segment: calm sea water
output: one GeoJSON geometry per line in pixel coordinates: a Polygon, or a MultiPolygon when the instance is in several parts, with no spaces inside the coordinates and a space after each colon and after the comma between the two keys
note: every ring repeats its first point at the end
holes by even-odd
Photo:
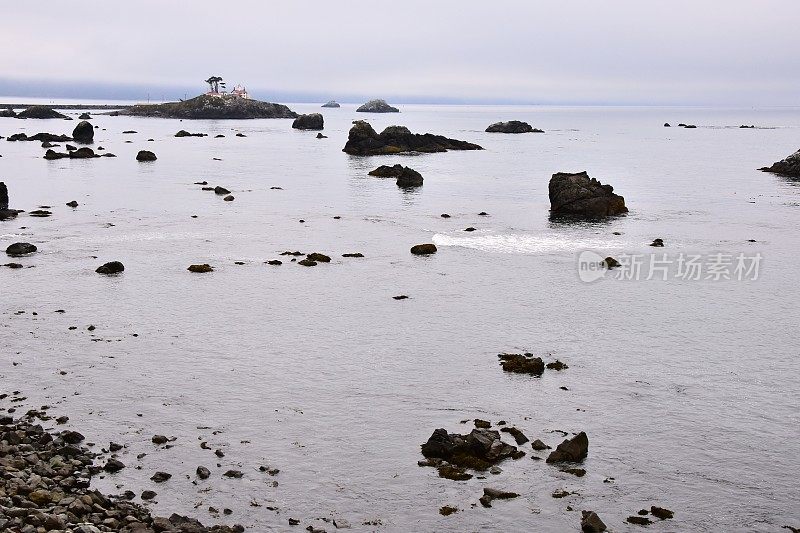
{"type": "MultiPolygon", "coordinates": [[[[13,208],[53,207],[50,219],[26,216],[0,223],[0,245],[31,241],[41,252],[16,261],[36,268],[1,269],[0,370],[3,390],[22,390],[30,406],[51,405],[100,448],[111,440],[128,445],[119,458],[129,467],[96,483],[106,492],[157,490],[156,513],[186,512],[212,523],[207,506],[234,510],[218,521],[243,524],[255,531],[286,530],[289,517],[332,530],[320,517],[347,521],[354,531],[569,531],[579,529],[580,509],[594,509],[614,531],[639,531],[624,518],[654,504],[675,510],[675,519],[650,526],[653,531],[778,531],[782,525],[800,526],[800,420],[797,259],[800,183],[755,170],[800,148],[800,110],[403,106],[400,115],[358,115],[353,105],[331,110],[300,104],[295,111],[324,113],[327,139],[291,129],[289,120],[184,122],[95,115],[96,143],[119,156],[115,159],[45,161],[39,143],[0,141],[0,179],[8,184],[13,208]],[[554,447],[566,432],[586,431],[591,441],[585,477],[577,478],[529,457],[502,463],[503,473],[463,482],[439,479],[434,469],[418,467],[419,447],[437,427],[468,433],[472,419],[504,420],[554,447]],[[578,275],[577,255],[588,248],[604,255],[667,253],[672,261],[681,254],[762,254],[757,280],[607,279],[585,284],[578,275]],[[614,186],[630,207],[630,215],[602,223],[564,224],[548,220],[547,181],[555,171],[583,171],[614,186]],[[392,123],[479,143],[487,150],[413,156],[350,157],[341,151],[352,119],[365,118],[378,130],[392,123]],[[523,350],[568,363],[569,370],[547,373],[540,379],[502,373],[496,354],[523,350]],[[399,163],[414,167],[426,177],[424,187],[409,193],[366,173],[377,165],[399,163]],[[490,122],[523,119],[547,133],[514,136],[482,132],[490,122]],[[304,269],[278,254],[285,250],[328,253],[333,263],[304,269]],[[518,492],[522,496],[487,509],[476,505],[485,485],[518,492]],[[236,201],[227,202],[192,183],[201,180],[233,190],[236,201]],[[107,279],[93,269],[111,259],[125,263],[125,274],[107,279]],[[441,251],[428,259],[409,255],[409,246],[433,241],[441,251]],[[153,433],[177,437],[172,449],[158,449],[149,442],[153,433]],[[138,149],[153,149],[159,161],[142,165],[133,159],[138,149]],[[187,265],[208,262],[216,268],[210,275],[190,274],[187,265]],[[196,466],[212,468],[212,479],[192,484],[196,466]],[[175,475],[166,485],[148,481],[156,469],[175,475]],[[205,138],[173,138],[178,129],[212,134],[205,138]],[[231,467],[245,471],[243,480],[227,480],[220,475],[231,467]],[[226,453],[221,460],[199,446],[202,440],[226,453]],[[662,127],[664,122],[698,124],[695,130],[662,127]],[[550,497],[557,488],[578,493],[562,500],[550,497]],[[445,504],[461,509],[447,518],[437,512],[445,504]],[[274,478],[257,470],[262,464],[281,470],[274,478]],[[665,240],[664,250],[647,246],[656,236],[665,240]],[[363,252],[364,259],[341,258],[347,252],[363,252]],[[281,257],[280,268],[263,262],[281,257]]],[[[0,119],[0,134],[70,133],[76,122],[0,119]]]]}

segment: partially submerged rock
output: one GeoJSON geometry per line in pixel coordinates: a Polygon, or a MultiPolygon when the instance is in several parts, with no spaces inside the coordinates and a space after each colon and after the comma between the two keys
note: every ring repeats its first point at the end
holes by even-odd
{"type": "Polygon", "coordinates": [[[185,130],[179,130],[175,135],[175,137],[203,137],[207,136],[207,134],[201,133],[191,133],[185,130]]]}
{"type": "Polygon", "coordinates": [[[573,438],[564,440],[548,457],[546,463],[574,462],[580,462],[588,456],[588,438],[585,432],[581,432],[573,438]]]}
{"type": "Polygon", "coordinates": [[[601,533],[606,531],[607,527],[600,518],[595,511],[582,511],[581,526],[582,533],[601,533]]]}
{"type": "Polygon", "coordinates": [[[549,197],[551,205],[551,216],[574,216],[592,218],[597,218],[622,214],[628,211],[623,197],[613,193],[613,187],[609,185],[604,185],[592,177],[591,179],[585,171],[578,173],[557,173],[553,175],[549,183],[549,197]]]}
{"type": "Polygon", "coordinates": [[[539,357],[535,357],[530,353],[519,354],[501,353],[498,357],[503,370],[507,372],[528,374],[536,376],[541,376],[544,371],[545,367],[543,360],[539,357]]]}
{"type": "Polygon", "coordinates": [[[124,266],[121,262],[117,261],[112,261],[102,265],[96,269],[96,273],[104,274],[109,275],[113,274],[117,274],[124,271],[124,266]]]}
{"type": "Polygon", "coordinates": [[[486,128],[485,132],[498,133],[508,133],[513,134],[528,133],[532,132],[537,133],[544,133],[543,130],[533,128],[529,123],[513,120],[511,121],[495,123],[486,128]]]}
{"type": "Polygon", "coordinates": [[[369,173],[369,175],[379,177],[387,177],[396,178],[396,183],[399,187],[408,188],[421,186],[424,180],[421,174],[412,168],[397,164],[393,166],[382,165],[369,173]]]}
{"type": "Polygon", "coordinates": [[[448,434],[444,428],[436,429],[427,442],[421,445],[422,454],[429,459],[440,459],[456,466],[478,470],[486,470],[490,467],[508,458],[518,458],[524,456],[523,452],[501,440],[499,432],[487,429],[473,429],[468,435],[448,434]]]}
{"type": "Polygon", "coordinates": [[[790,177],[800,177],[800,149],[798,151],[780,161],[774,163],[769,167],[764,167],[758,170],[790,177]]]}
{"type": "Polygon", "coordinates": [[[497,499],[511,499],[519,497],[519,494],[512,492],[491,488],[485,487],[483,496],[479,500],[482,506],[489,508],[492,507],[492,502],[497,499]]]}
{"type": "Polygon", "coordinates": [[[136,160],[142,162],[148,162],[157,160],[156,156],[152,151],[142,150],[137,153],[136,160]]]}
{"type": "Polygon", "coordinates": [[[94,128],[87,120],[83,120],[77,124],[73,131],[72,136],[75,141],[80,143],[89,144],[93,142],[94,134],[94,128]]]}
{"type": "Polygon", "coordinates": [[[292,124],[292,128],[303,130],[322,130],[324,127],[324,120],[322,114],[318,113],[312,113],[310,114],[304,114],[295,119],[292,124]]]}
{"type": "Polygon", "coordinates": [[[141,104],[119,111],[120,115],[185,119],[247,119],[270,118],[296,118],[297,114],[284,105],[231,96],[202,95],[184,101],[159,104],[141,104]]]}
{"type": "Polygon", "coordinates": [[[656,506],[651,506],[650,513],[657,518],[662,520],[671,519],[674,517],[674,512],[668,509],[656,506]]]}
{"type": "Polygon", "coordinates": [[[412,134],[408,128],[401,126],[389,126],[379,134],[367,122],[360,120],[354,122],[349,134],[348,139],[343,151],[352,155],[377,155],[394,154],[404,152],[422,152],[426,153],[443,152],[450,150],[482,150],[480,146],[469,142],[451,139],[439,135],[427,134],[412,134]]]}
{"type": "Polygon", "coordinates": [[[399,112],[399,109],[391,106],[384,100],[380,99],[374,99],[369,101],[356,109],[357,112],[384,113],[395,113],[399,112]]]}
{"type": "Polygon", "coordinates": [[[206,273],[211,272],[215,269],[208,264],[193,264],[188,267],[187,270],[194,273],[206,273]]]}
{"type": "Polygon", "coordinates": [[[31,106],[16,115],[16,118],[23,119],[64,119],[69,118],[64,115],[47,106],[31,106]]]}
{"type": "Polygon", "coordinates": [[[429,255],[437,253],[437,248],[435,244],[429,243],[424,244],[420,244],[412,246],[410,250],[412,254],[417,255],[429,255]]]}
{"type": "Polygon", "coordinates": [[[14,243],[8,246],[6,250],[7,255],[13,257],[17,257],[29,255],[34,253],[37,251],[37,247],[30,243],[18,242],[20,243],[14,243]]]}
{"type": "Polygon", "coordinates": [[[326,103],[321,106],[321,107],[326,108],[339,108],[340,104],[333,100],[331,100],[326,103]]]}

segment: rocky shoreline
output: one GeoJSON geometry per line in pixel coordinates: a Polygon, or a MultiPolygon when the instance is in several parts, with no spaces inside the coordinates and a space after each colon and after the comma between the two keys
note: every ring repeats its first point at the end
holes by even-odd
{"type": "MultiPolygon", "coordinates": [[[[108,496],[90,488],[92,476],[103,471],[110,475],[124,468],[124,464],[112,455],[103,466],[95,464],[96,455],[85,444],[85,437],[75,430],[46,430],[38,421],[52,419],[46,412],[48,407],[44,406],[38,410],[31,410],[16,419],[9,415],[0,415],[0,530],[12,533],[37,533],[41,531],[72,533],[94,533],[114,531],[124,533],[241,533],[246,529],[240,525],[231,526],[217,525],[208,527],[189,517],[173,514],[169,518],[153,516],[146,507],[132,501],[136,494],[127,490],[123,495],[108,496]]],[[[58,417],[57,424],[66,422],[68,417],[58,417]]]]}

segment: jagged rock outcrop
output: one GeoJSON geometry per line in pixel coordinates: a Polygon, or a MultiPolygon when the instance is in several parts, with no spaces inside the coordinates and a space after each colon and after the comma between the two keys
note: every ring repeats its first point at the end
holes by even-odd
{"type": "Polygon", "coordinates": [[[401,126],[389,126],[378,135],[369,123],[360,120],[354,122],[349,134],[348,139],[343,151],[352,155],[371,155],[394,154],[404,152],[423,152],[427,153],[440,152],[451,150],[483,150],[481,146],[469,142],[451,139],[438,135],[428,134],[412,134],[408,128],[401,126]]]}
{"type": "Polygon", "coordinates": [[[47,106],[31,106],[16,115],[16,118],[23,119],[65,119],[69,118],[47,106]]]}
{"type": "Polygon", "coordinates": [[[585,171],[578,173],[557,173],[553,175],[549,183],[549,197],[551,205],[551,216],[574,216],[590,218],[597,218],[622,214],[628,211],[623,197],[613,193],[613,187],[609,185],[604,185],[592,177],[591,179],[585,171]]]}
{"type": "Polygon", "coordinates": [[[297,114],[284,105],[231,96],[220,97],[207,95],[202,95],[185,101],[157,104],[140,104],[119,111],[119,115],[187,119],[247,119],[270,118],[297,118],[297,114]]]}
{"type": "Polygon", "coordinates": [[[557,446],[555,450],[551,452],[546,461],[548,463],[573,462],[580,462],[587,457],[589,441],[585,432],[581,432],[571,439],[567,439],[557,446]]]}
{"type": "Polygon", "coordinates": [[[73,140],[80,143],[89,144],[93,142],[94,134],[94,129],[92,125],[87,121],[83,120],[77,124],[72,133],[73,140]]]}
{"type": "Polygon", "coordinates": [[[537,133],[544,133],[543,130],[533,128],[529,123],[513,120],[511,121],[495,123],[486,128],[485,132],[496,133],[508,133],[513,134],[528,133],[532,132],[537,133]]]}
{"type": "Polygon", "coordinates": [[[769,167],[764,167],[758,170],[791,177],[800,177],[800,149],[798,151],[782,160],[775,163],[769,167]]]}
{"type": "Polygon", "coordinates": [[[372,99],[355,110],[358,112],[383,113],[395,113],[399,112],[399,109],[389,105],[385,100],[379,99],[372,99]]]}
{"type": "Polygon", "coordinates": [[[333,100],[331,100],[326,103],[321,106],[321,107],[326,108],[337,108],[341,107],[339,103],[333,100]]]}
{"type": "Polygon", "coordinates": [[[320,130],[324,129],[324,120],[322,114],[318,113],[313,113],[309,114],[304,114],[295,119],[291,128],[303,130],[320,130]]]}

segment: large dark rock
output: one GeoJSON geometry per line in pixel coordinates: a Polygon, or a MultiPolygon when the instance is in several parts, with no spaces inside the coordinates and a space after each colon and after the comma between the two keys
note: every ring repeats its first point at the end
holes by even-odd
{"type": "Polygon", "coordinates": [[[502,122],[498,122],[491,125],[485,130],[486,132],[497,133],[505,133],[516,134],[533,132],[536,133],[543,133],[543,130],[533,128],[529,123],[513,120],[512,121],[502,122]]]}
{"type": "Polygon", "coordinates": [[[441,428],[435,430],[427,442],[421,445],[422,454],[429,459],[441,459],[457,466],[479,470],[486,470],[491,466],[509,457],[518,458],[525,454],[515,447],[502,441],[499,432],[487,429],[473,429],[468,435],[454,434],[448,434],[446,430],[441,428]]]}
{"type": "Polygon", "coordinates": [[[92,158],[101,157],[96,154],[91,148],[83,147],[69,153],[69,157],[75,159],[92,158]]]}
{"type": "Polygon", "coordinates": [[[775,163],[769,167],[764,167],[758,170],[791,177],[800,177],[800,149],[798,151],[782,160],[775,163]]]}
{"type": "Polygon", "coordinates": [[[318,113],[314,113],[310,114],[304,114],[295,119],[291,128],[305,130],[322,130],[324,127],[324,120],[322,114],[318,113]]]}
{"type": "Polygon", "coordinates": [[[160,104],[135,105],[130,108],[119,111],[119,114],[135,116],[188,119],[246,119],[269,118],[297,118],[297,114],[284,105],[231,96],[221,96],[201,95],[185,101],[160,104]]]}
{"type": "Polygon", "coordinates": [[[64,119],[69,118],[47,106],[33,106],[24,110],[16,115],[16,118],[25,119],[64,119]]]}
{"type": "Polygon", "coordinates": [[[74,128],[72,136],[75,141],[80,143],[89,144],[93,142],[94,134],[94,129],[92,125],[87,121],[83,120],[74,128]]]}
{"type": "Polygon", "coordinates": [[[439,135],[427,134],[413,134],[404,126],[389,126],[379,134],[366,121],[354,121],[348,139],[343,151],[352,155],[370,155],[393,154],[404,152],[444,152],[448,150],[482,150],[481,146],[464,141],[447,138],[439,135]]]}
{"type": "Polygon", "coordinates": [[[326,103],[321,106],[321,107],[326,108],[339,108],[340,104],[333,100],[331,100],[326,103]]]}
{"type": "Polygon", "coordinates": [[[0,210],[7,210],[9,203],[9,199],[7,187],[4,182],[0,182],[0,210]]]}
{"type": "Polygon", "coordinates": [[[596,513],[592,511],[582,511],[581,526],[582,533],[601,533],[606,531],[607,527],[596,513]]]}
{"type": "Polygon", "coordinates": [[[12,107],[10,107],[6,108],[8,109],[0,110],[0,118],[12,118],[16,117],[16,113],[12,107]]]}
{"type": "Polygon", "coordinates": [[[581,432],[573,438],[565,440],[549,455],[546,461],[548,463],[573,462],[580,462],[587,457],[588,451],[588,438],[585,432],[581,432]]]}
{"type": "Polygon", "coordinates": [[[38,248],[34,245],[29,243],[15,243],[8,246],[6,250],[7,255],[14,257],[17,257],[31,254],[36,252],[38,248]]]}
{"type": "Polygon", "coordinates": [[[595,218],[622,214],[628,211],[623,197],[613,193],[613,187],[609,185],[604,185],[592,177],[591,179],[585,171],[578,173],[557,173],[553,175],[549,183],[549,197],[551,205],[551,215],[556,216],[562,215],[595,218]]]}
{"type": "Polygon", "coordinates": [[[158,160],[156,156],[152,151],[142,150],[137,153],[136,160],[142,162],[146,162],[158,160]]]}
{"type": "Polygon", "coordinates": [[[359,107],[356,111],[359,112],[382,113],[395,113],[399,112],[399,109],[391,106],[384,100],[380,99],[373,99],[359,107]]]}
{"type": "Polygon", "coordinates": [[[109,275],[119,273],[124,271],[124,266],[121,262],[117,261],[113,261],[104,264],[97,268],[96,271],[97,273],[109,275]]]}
{"type": "Polygon", "coordinates": [[[423,185],[423,178],[421,174],[413,169],[399,164],[392,166],[382,165],[369,173],[369,175],[379,177],[386,177],[395,178],[397,186],[405,188],[416,187],[423,185]]]}

